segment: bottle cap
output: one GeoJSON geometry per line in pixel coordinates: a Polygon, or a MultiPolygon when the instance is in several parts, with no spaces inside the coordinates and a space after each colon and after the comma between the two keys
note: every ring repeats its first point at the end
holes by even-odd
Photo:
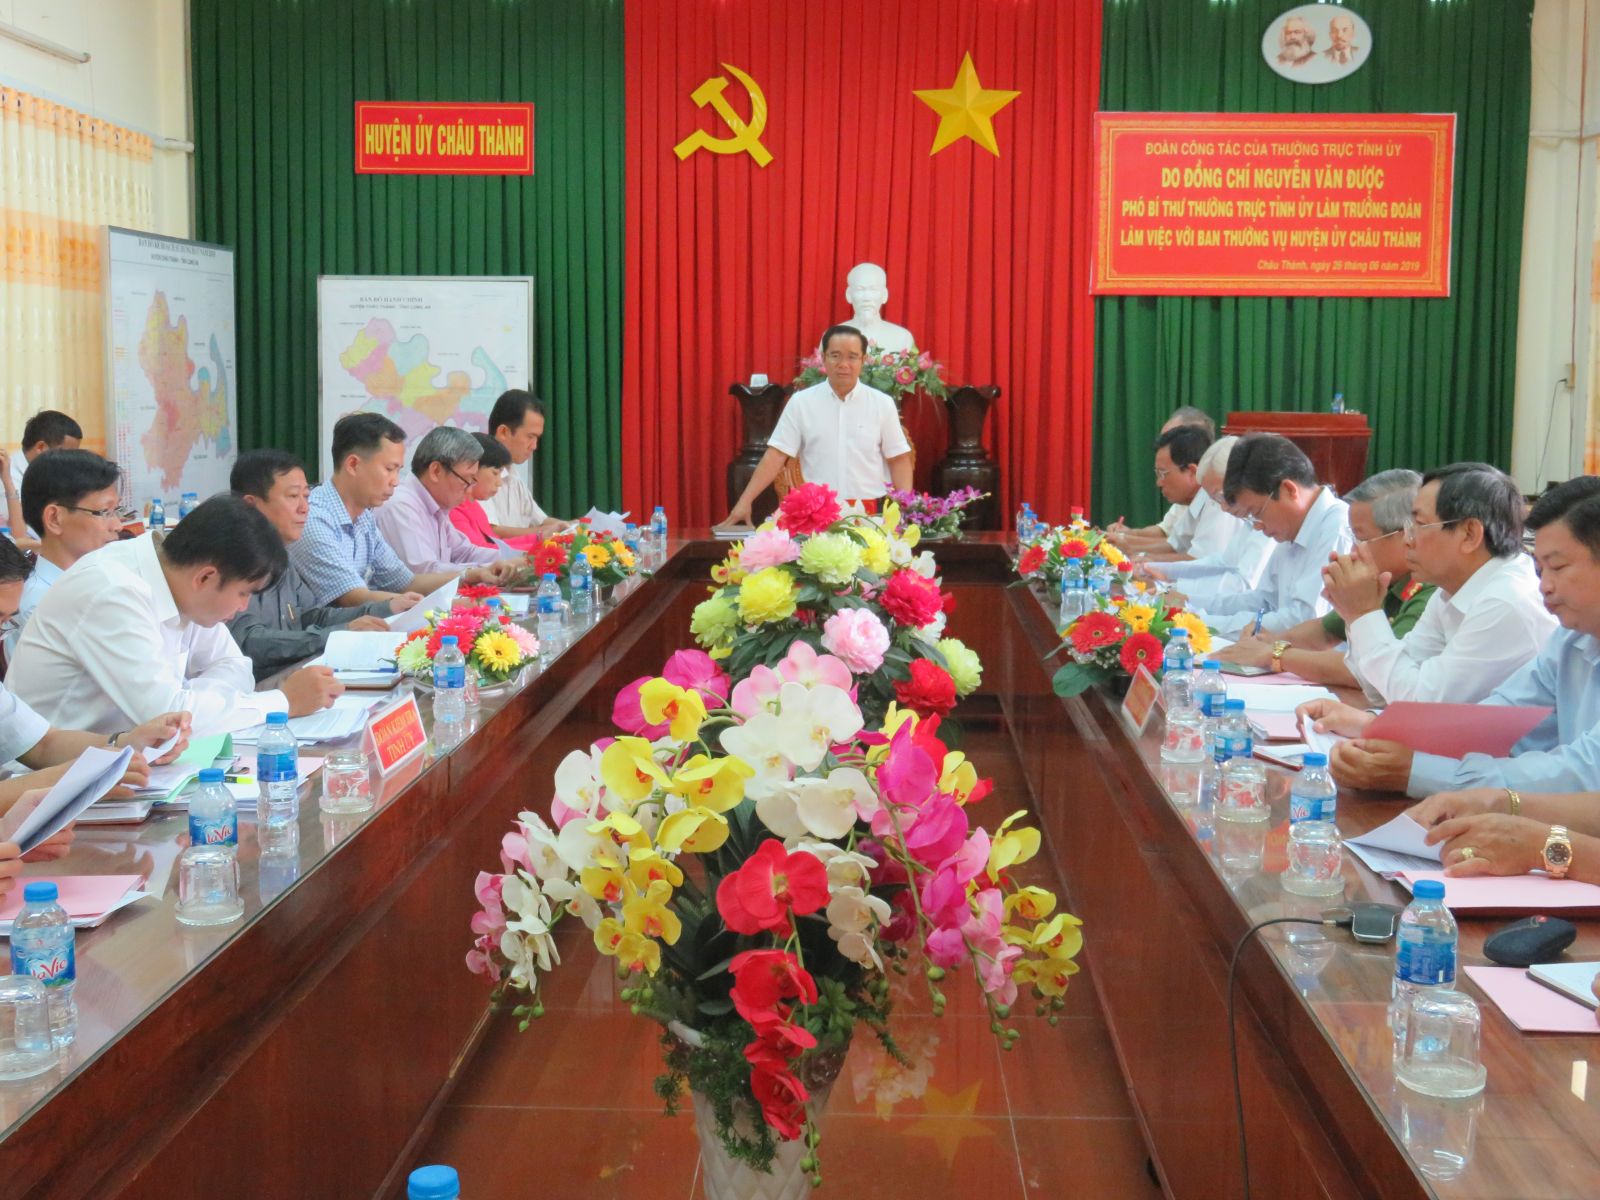
{"type": "Polygon", "coordinates": [[[1445,894],[1444,882],[1437,880],[1421,880],[1416,882],[1413,888],[1414,898],[1420,900],[1442,900],[1445,894]]]}
{"type": "Polygon", "coordinates": [[[1302,760],[1303,765],[1309,767],[1326,767],[1328,760],[1326,753],[1311,752],[1303,755],[1302,760]]]}
{"type": "Polygon", "coordinates": [[[1182,638],[1186,641],[1189,635],[1189,631],[1181,627],[1176,627],[1169,631],[1169,640],[1182,638]]]}
{"type": "Polygon", "coordinates": [[[1107,560],[1101,556],[1096,556],[1093,561],[1094,567],[1099,568],[1107,565],[1107,560]]]}
{"type": "Polygon", "coordinates": [[[1232,711],[1243,712],[1246,707],[1244,699],[1227,699],[1225,702],[1225,710],[1232,711]]]}
{"type": "Polygon", "coordinates": [[[49,902],[57,900],[59,893],[58,885],[54,882],[46,881],[26,883],[24,890],[24,902],[49,902]]]}
{"type": "Polygon", "coordinates": [[[654,512],[664,512],[664,506],[659,504],[654,506],[654,512]]]}
{"type": "Polygon", "coordinates": [[[288,721],[289,717],[287,712],[274,712],[268,714],[266,721],[267,726],[286,726],[288,721]]]}
{"type": "Polygon", "coordinates": [[[1201,669],[1220,669],[1220,664],[1217,659],[1209,658],[1201,659],[1199,665],[1201,669]]]}
{"type": "Polygon", "coordinates": [[[459,645],[459,639],[458,635],[445,635],[441,637],[441,647],[449,646],[453,647],[459,645]]]}
{"type": "Polygon", "coordinates": [[[220,768],[202,768],[198,774],[198,781],[203,784],[216,784],[224,782],[224,771],[220,768]]]}
{"type": "Polygon", "coordinates": [[[407,1200],[456,1200],[461,1195],[458,1173],[454,1168],[446,1165],[430,1165],[413,1170],[408,1179],[407,1200]]]}
{"type": "Polygon", "coordinates": [[[545,573],[542,577],[544,581],[553,582],[557,580],[557,575],[554,573],[545,573]]]}

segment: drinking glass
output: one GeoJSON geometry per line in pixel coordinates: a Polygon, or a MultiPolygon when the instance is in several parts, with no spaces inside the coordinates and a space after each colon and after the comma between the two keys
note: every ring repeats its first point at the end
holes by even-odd
{"type": "Polygon", "coordinates": [[[1337,829],[1328,821],[1300,821],[1290,825],[1287,848],[1287,866],[1282,876],[1282,886],[1287,891],[1304,896],[1330,896],[1342,894],[1344,885],[1342,873],[1342,849],[1337,829]]]}
{"type": "Polygon", "coordinates": [[[227,845],[199,845],[186,848],[179,862],[179,896],[175,918],[185,925],[202,926],[226,924],[242,917],[244,910],[239,894],[239,872],[235,848],[227,845]]]}
{"type": "Polygon", "coordinates": [[[1424,1095],[1445,1099],[1464,1099],[1483,1091],[1487,1074],[1480,1057],[1481,1013],[1473,999],[1451,988],[1429,989],[1414,996],[1404,1014],[1399,1056],[1395,1063],[1395,1076],[1404,1086],[1424,1095]]]}
{"type": "Polygon", "coordinates": [[[1270,818],[1270,808],[1266,800],[1266,778],[1264,766],[1253,759],[1232,757],[1223,766],[1217,803],[1217,816],[1223,820],[1238,821],[1264,821],[1270,818]]]}
{"type": "Polygon", "coordinates": [[[46,995],[43,984],[27,975],[0,975],[0,1080],[22,1080],[38,1075],[50,1069],[58,1061],[52,1037],[46,995]]]}
{"type": "Polygon", "coordinates": [[[370,767],[368,757],[362,749],[337,749],[327,756],[322,770],[322,793],[320,808],[325,813],[354,813],[365,812],[373,807],[370,767]]]}

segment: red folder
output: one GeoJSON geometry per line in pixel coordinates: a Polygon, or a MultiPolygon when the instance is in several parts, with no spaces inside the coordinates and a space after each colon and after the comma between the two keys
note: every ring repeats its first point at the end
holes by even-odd
{"type": "Polygon", "coordinates": [[[1554,711],[1547,707],[1518,707],[1482,704],[1399,702],[1388,705],[1361,734],[1361,738],[1393,740],[1419,752],[1459,759],[1475,752],[1497,757],[1507,757],[1512,747],[1554,711]]]}

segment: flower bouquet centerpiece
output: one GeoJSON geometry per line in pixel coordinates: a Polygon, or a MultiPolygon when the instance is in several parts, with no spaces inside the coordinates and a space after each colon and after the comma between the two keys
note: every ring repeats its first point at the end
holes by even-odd
{"type": "Polygon", "coordinates": [[[758,665],[770,668],[786,656],[796,639],[842,663],[850,673],[856,701],[870,724],[880,723],[891,702],[929,716],[946,714],[981,683],[981,661],[962,641],[943,635],[955,599],[942,589],[931,552],[916,550],[921,530],[903,521],[892,501],[880,517],[844,514],[832,489],[811,482],[788,492],[774,518],[730,551],[711,573],[718,588],[694,610],[691,628],[699,644],[723,661],[735,681],[749,677],[758,665]]]}
{"type": "Polygon", "coordinates": [[[529,552],[529,575],[524,584],[535,587],[545,573],[557,574],[565,595],[572,563],[577,555],[582,554],[588,560],[596,588],[612,587],[641,572],[641,568],[633,551],[619,537],[607,537],[592,530],[584,518],[573,530],[546,539],[529,552]]]}
{"type": "Polygon", "coordinates": [[[457,636],[459,649],[465,659],[469,673],[478,684],[493,686],[507,682],[539,654],[539,642],[533,634],[515,623],[509,612],[493,613],[488,601],[498,590],[468,587],[459,589],[457,598],[469,601],[446,611],[429,611],[427,625],[408,634],[395,653],[396,668],[404,675],[431,683],[434,661],[445,635],[457,636]]]}
{"type": "Polygon", "coordinates": [[[1142,665],[1159,677],[1166,640],[1174,629],[1186,630],[1193,650],[1200,655],[1210,650],[1212,633],[1196,614],[1161,604],[1157,597],[1152,604],[1145,604],[1135,600],[1116,601],[1110,608],[1089,612],[1072,621],[1062,632],[1063,646],[1070,658],[1055,673],[1052,686],[1056,694],[1063,697],[1077,696],[1095,684],[1130,676],[1142,665]]]}
{"type": "Polygon", "coordinates": [[[1037,537],[1022,545],[1017,563],[1017,570],[1021,582],[1041,582],[1053,596],[1059,591],[1063,574],[1069,568],[1084,572],[1095,557],[1101,557],[1114,567],[1127,560],[1126,555],[1101,531],[1083,524],[1046,527],[1037,537]]]}
{"type": "MultiPolygon", "coordinates": [[[[871,1035],[892,1058],[912,1067],[891,1031],[892,978],[903,974],[929,990],[934,1014],[943,1012],[948,973],[972,972],[1001,1045],[1009,1049],[1020,1035],[1007,1021],[1025,989],[1036,1014],[1056,1019],[1083,940],[1078,919],[1056,911],[1055,895],[1017,879],[1017,868],[1040,850],[1040,834],[1017,811],[990,830],[976,825],[969,809],[992,790],[970,761],[940,740],[940,717],[896,705],[871,723],[851,693],[868,691],[860,672],[816,646],[790,612],[777,653],[735,681],[704,651],[679,650],[658,676],[638,679],[618,696],[613,713],[624,732],[569,755],[557,768],[550,820],[524,811],[502,843],[500,872],[479,874],[469,967],[493,980],[496,996],[516,996],[523,1023],[541,1014],[539,985],[560,962],[551,929],[574,916],[588,927],[598,951],[614,959],[633,1013],[662,1025],[665,1069],[656,1086],[669,1111],[691,1093],[711,1197],[798,1196],[820,1181],[818,1115],[854,1034],[871,1035]]],[[[811,585],[785,569],[794,559],[775,566],[790,593],[811,585]]],[[[830,523],[807,537],[851,536],[830,523]]]]}
{"type": "MultiPolygon", "coordinates": [[[[906,394],[921,391],[942,399],[949,393],[942,376],[942,366],[929,354],[913,346],[905,350],[885,350],[872,343],[868,348],[860,379],[864,383],[891,396],[898,406],[906,394]]],[[[792,382],[795,389],[812,386],[823,381],[826,377],[820,351],[814,351],[800,358],[800,372],[792,382]]]]}
{"type": "Polygon", "coordinates": [[[904,521],[919,528],[923,540],[932,540],[958,536],[961,530],[964,510],[977,500],[985,498],[988,494],[970,486],[953,491],[943,498],[924,493],[891,489],[887,495],[898,505],[900,514],[904,521]]]}

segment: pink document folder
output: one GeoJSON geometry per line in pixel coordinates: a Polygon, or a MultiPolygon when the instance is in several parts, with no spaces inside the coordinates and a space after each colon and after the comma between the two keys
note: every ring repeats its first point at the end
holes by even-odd
{"type": "MultiPolygon", "coordinates": [[[[59,894],[58,901],[72,918],[90,918],[102,915],[129,892],[143,883],[144,877],[139,875],[96,875],[92,876],[42,876],[58,884],[59,894]]],[[[17,880],[17,884],[0,902],[0,922],[12,922],[21,910],[24,900],[24,883],[37,881],[38,876],[17,880]]]]}
{"type": "Polygon", "coordinates": [[[1524,1032],[1580,1034],[1591,1035],[1600,1032],[1600,1023],[1595,1012],[1530,978],[1523,968],[1465,966],[1464,971],[1468,978],[1483,991],[1516,1027],[1524,1032]]]}
{"type": "Polygon", "coordinates": [[[1452,913],[1471,912],[1503,913],[1507,914],[1564,912],[1571,916],[1572,910],[1588,910],[1600,914],[1600,886],[1569,879],[1553,879],[1544,875],[1447,877],[1442,871],[1404,871],[1398,877],[1409,889],[1422,880],[1439,880],[1445,887],[1444,904],[1452,913]]]}
{"type": "Polygon", "coordinates": [[[1499,705],[1398,702],[1387,706],[1360,735],[1364,738],[1396,741],[1416,751],[1458,759],[1475,752],[1497,757],[1506,757],[1512,747],[1553,711],[1546,707],[1516,707],[1499,705]]]}

